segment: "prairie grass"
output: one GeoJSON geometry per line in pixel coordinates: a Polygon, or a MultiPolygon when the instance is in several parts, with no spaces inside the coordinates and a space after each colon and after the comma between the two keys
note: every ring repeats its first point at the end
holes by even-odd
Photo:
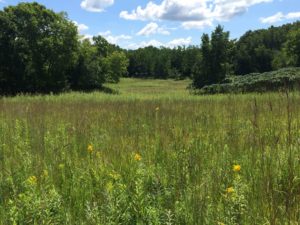
{"type": "Polygon", "coordinates": [[[283,93],[201,96],[192,96],[186,89],[189,81],[123,79],[120,84],[108,85],[120,94],[111,95],[96,92],[90,93],[68,93],[56,96],[21,96],[0,99],[0,224],[183,224],[224,224],[228,225],[255,224],[300,224],[300,97],[298,93],[283,93]]]}

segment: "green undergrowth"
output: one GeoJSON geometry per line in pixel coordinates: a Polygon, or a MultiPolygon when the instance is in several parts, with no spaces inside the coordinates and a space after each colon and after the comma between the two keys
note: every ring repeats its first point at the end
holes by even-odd
{"type": "Polygon", "coordinates": [[[162,81],[125,79],[119,84],[108,85],[120,93],[112,95],[101,93],[72,93],[44,96],[19,96],[12,98],[1,98],[0,106],[0,225],[15,224],[81,224],[85,225],[104,224],[186,224],[190,225],[199,224],[253,225],[258,224],[298,224],[300,220],[300,157],[299,141],[300,133],[300,96],[296,93],[280,93],[233,95],[195,96],[189,94],[185,87],[189,81],[162,81]]]}

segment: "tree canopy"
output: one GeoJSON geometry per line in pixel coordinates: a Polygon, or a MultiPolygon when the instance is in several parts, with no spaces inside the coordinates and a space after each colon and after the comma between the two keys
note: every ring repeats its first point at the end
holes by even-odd
{"type": "Polygon", "coordinates": [[[248,31],[237,40],[231,40],[229,34],[222,26],[218,25],[211,34],[202,34],[200,45],[171,48],[150,46],[133,50],[123,50],[118,45],[110,44],[103,36],[96,36],[91,39],[84,39],[78,33],[76,25],[68,19],[66,13],[57,13],[37,3],[21,3],[16,6],[9,6],[0,11],[0,94],[14,94],[22,92],[39,93],[59,92],[66,90],[77,90],[82,91],[100,89],[105,82],[118,82],[120,77],[157,78],[163,79],[172,78],[177,79],[192,78],[194,88],[201,88],[207,85],[222,83],[228,75],[243,75],[251,73],[261,73],[291,66],[300,66],[300,22],[254,31],[248,31]]]}
{"type": "Polygon", "coordinates": [[[16,6],[9,6],[0,12],[0,93],[5,94],[13,94],[21,92],[31,93],[36,92],[42,93],[55,92],[72,89],[75,90],[88,90],[101,88],[104,82],[108,81],[117,82],[119,77],[127,74],[127,69],[128,59],[119,47],[108,43],[102,36],[94,37],[92,42],[88,40],[82,40],[78,33],[77,28],[74,23],[70,21],[65,13],[56,13],[37,3],[21,3],[16,6]]]}

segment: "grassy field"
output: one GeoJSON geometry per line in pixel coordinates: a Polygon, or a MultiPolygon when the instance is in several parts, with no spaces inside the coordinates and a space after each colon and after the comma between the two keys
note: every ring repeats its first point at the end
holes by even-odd
{"type": "Polygon", "coordinates": [[[193,96],[185,89],[190,81],[151,80],[123,79],[120,84],[115,84],[108,86],[120,93],[112,95],[94,92],[86,94],[80,93],[68,93],[56,96],[21,96],[0,99],[0,225],[17,224],[92,224],[146,224],[211,225],[300,224],[300,96],[296,93],[282,93],[235,95],[193,96]]]}

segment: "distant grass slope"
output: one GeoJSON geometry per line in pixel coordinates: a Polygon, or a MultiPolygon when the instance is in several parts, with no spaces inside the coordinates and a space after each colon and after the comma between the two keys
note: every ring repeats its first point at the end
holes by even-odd
{"type": "Polygon", "coordinates": [[[201,94],[230,93],[235,93],[256,92],[277,91],[281,89],[287,89],[294,90],[299,88],[300,84],[300,68],[285,68],[276,71],[261,73],[253,73],[248,75],[240,76],[233,76],[226,79],[225,83],[219,84],[215,84],[203,87],[199,92],[201,94]]]}
{"type": "Polygon", "coordinates": [[[155,96],[159,95],[160,96],[165,95],[163,96],[170,95],[188,95],[187,87],[192,82],[189,80],[183,80],[179,81],[171,80],[148,79],[128,78],[123,78],[120,83],[106,85],[110,88],[118,92],[123,95],[128,95],[133,96],[131,95],[146,96],[155,96]]]}

